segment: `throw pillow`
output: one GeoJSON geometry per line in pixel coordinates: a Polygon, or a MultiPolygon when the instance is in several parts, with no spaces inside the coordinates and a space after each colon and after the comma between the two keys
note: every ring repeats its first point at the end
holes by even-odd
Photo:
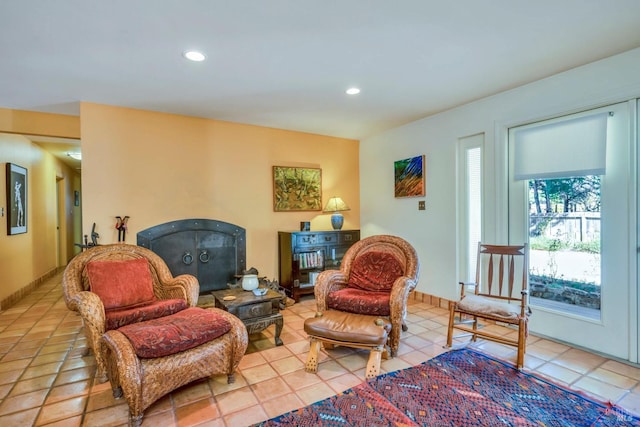
{"type": "Polygon", "coordinates": [[[128,260],[110,261],[93,261],[88,263],[86,267],[91,292],[96,293],[102,300],[105,310],[120,308],[151,303],[156,300],[153,290],[153,283],[147,259],[142,258],[128,260]]]}
{"type": "Polygon", "coordinates": [[[390,291],[396,279],[403,275],[403,267],[399,260],[394,256],[387,252],[371,251],[357,257],[352,264],[349,279],[349,286],[364,290],[375,291],[390,291]]]}

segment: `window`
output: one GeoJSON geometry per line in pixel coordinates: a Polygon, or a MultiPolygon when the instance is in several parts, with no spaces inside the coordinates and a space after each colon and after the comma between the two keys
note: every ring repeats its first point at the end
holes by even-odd
{"type": "Polygon", "coordinates": [[[474,279],[476,267],[477,243],[482,240],[482,165],[484,134],[480,134],[459,139],[459,186],[458,190],[459,198],[459,238],[460,268],[459,277],[469,281],[474,279]]]}
{"type": "Polygon", "coordinates": [[[601,180],[606,171],[607,111],[561,118],[514,128],[510,135],[514,142],[514,180],[524,181],[528,193],[526,211],[528,222],[528,237],[530,248],[529,272],[531,304],[571,313],[594,319],[600,319],[601,276],[600,243],[601,204],[601,180]]]}

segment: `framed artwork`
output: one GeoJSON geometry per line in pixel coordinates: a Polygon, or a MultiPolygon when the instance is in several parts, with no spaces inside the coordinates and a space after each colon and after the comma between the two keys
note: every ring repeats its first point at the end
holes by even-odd
{"type": "Polygon", "coordinates": [[[273,197],[274,211],[321,211],[322,193],[321,169],[317,168],[303,168],[295,167],[273,166],[273,197]]]}
{"type": "Polygon", "coordinates": [[[395,161],[394,164],[394,171],[395,181],[394,192],[396,198],[409,197],[421,197],[425,196],[425,190],[426,184],[425,180],[426,170],[425,155],[421,155],[416,157],[395,161]]]}
{"type": "Polygon", "coordinates": [[[7,230],[8,235],[27,233],[27,202],[28,198],[27,187],[27,169],[11,163],[6,163],[7,203],[8,207],[7,230]]]}

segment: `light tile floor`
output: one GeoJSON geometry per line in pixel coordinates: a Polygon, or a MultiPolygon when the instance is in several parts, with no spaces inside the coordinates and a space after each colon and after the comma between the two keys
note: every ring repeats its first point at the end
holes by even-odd
{"type": "MultiPolygon", "coordinates": [[[[66,308],[61,291],[61,273],[44,284],[13,307],[0,313],[0,426],[119,426],[128,424],[128,408],[123,399],[114,400],[108,382],[101,384],[94,381],[95,363],[93,356],[82,356],[86,346],[79,316],[66,308]]],[[[277,348],[273,342],[273,326],[252,337],[248,351],[241,363],[234,384],[228,385],[224,376],[200,380],[171,393],[154,404],[144,413],[143,426],[244,426],[270,418],[341,392],[362,382],[368,355],[367,351],[339,348],[322,354],[318,374],[304,372],[308,343],[303,328],[304,319],[315,314],[315,301],[309,297],[283,311],[285,326],[281,337],[285,344],[277,348]]],[[[603,401],[611,401],[636,414],[640,414],[640,369],[635,367],[559,343],[530,336],[524,369],[603,401]]],[[[413,366],[444,352],[448,314],[446,310],[412,300],[408,310],[409,331],[403,334],[398,357],[382,361],[381,370],[387,372],[413,366]]],[[[475,347],[498,358],[514,361],[516,349],[488,342],[478,342],[475,347]]],[[[514,333],[502,327],[504,333],[514,333]]]]}

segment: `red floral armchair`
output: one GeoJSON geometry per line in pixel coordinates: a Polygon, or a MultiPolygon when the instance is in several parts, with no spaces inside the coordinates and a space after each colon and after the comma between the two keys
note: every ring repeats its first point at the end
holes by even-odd
{"type": "Polygon", "coordinates": [[[340,270],[325,270],[318,276],[314,290],[318,311],[322,312],[329,309],[353,313],[389,317],[392,327],[388,342],[392,357],[396,355],[402,330],[406,330],[406,308],[408,296],[417,284],[419,272],[419,263],[416,251],[408,242],[399,237],[388,235],[378,235],[365,238],[350,247],[343,258],[340,270]]]}

